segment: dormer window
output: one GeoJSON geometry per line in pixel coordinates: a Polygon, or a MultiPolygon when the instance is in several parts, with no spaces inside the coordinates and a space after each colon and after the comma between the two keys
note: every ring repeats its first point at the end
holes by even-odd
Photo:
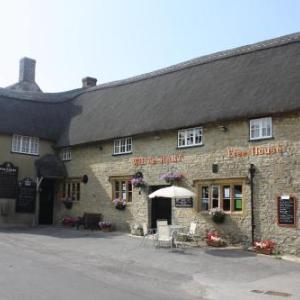
{"type": "Polygon", "coordinates": [[[250,140],[256,140],[270,138],[272,137],[272,119],[271,117],[268,117],[264,118],[254,119],[250,120],[250,140]]]}
{"type": "Polygon", "coordinates": [[[202,133],[203,129],[200,127],[196,127],[198,128],[192,128],[181,130],[178,131],[178,148],[190,147],[202,145],[203,141],[202,140],[202,133]]]}
{"type": "Polygon", "coordinates": [[[12,152],[17,153],[27,154],[34,155],[39,155],[39,138],[35,137],[24,136],[20,135],[13,135],[12,140],[12,152]]]}
{"type": "Polygon", "coordinates": [[[62,161],[70,161],[72,158],[71,148],[63,148],[60,153],[60,157],[62,161]]]}
{"type": "Polygon", "coordinates": [[[113,154],[116,155],[132,153],[132,138],[130,137],[125,137],[127,138],[122,138],[114,140],[114,145],[113,154]]]}

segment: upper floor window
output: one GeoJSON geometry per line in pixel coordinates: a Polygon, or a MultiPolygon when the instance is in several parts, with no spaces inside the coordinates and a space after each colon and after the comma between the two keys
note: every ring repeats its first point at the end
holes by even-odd
{"type": "Polygon", "coordinates": [[[200,145],[202,145],[202,128],[200,127],[196,127],[198,128],[193,128],[181,130],[178,131],[178,147],[190,147],[200,145]]]}
{"type": "Polygon", "coordinates": [[[39,155],[39,138],[26,136],[18,135],[13,135],[12,142],[12,152],[27,154],[35,155],[39,155]]]}
{"type": "Polygon", "coordinates": [[[254,119],[250,120],[250,140],[254,140],[267,138],[271,138],[272,136],[272,119],[271,117],[268,117],[264,118],[254,119]]]}
{"type": "Polygon", "coordinates": [[[128,138],[122,138],[114,140],[114,149],[113,154],[122,154],[131,153],[132,151],[132,138],[130,137],[126,137],[128,138]]]}
{"type": "Polygon", "coordinates": [[[71,149],[69,148],[63,148],[60,153],[61,160],[64,161],[68,161],[72,159],[71,149]]]}

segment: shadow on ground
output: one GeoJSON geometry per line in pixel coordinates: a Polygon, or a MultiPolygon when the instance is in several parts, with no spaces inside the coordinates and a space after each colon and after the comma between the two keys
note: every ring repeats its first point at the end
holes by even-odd
{"type": "Polygon", "coordinates": [[[239,257],[251,257],[256,256],[256,254],[249,251],[242,250],[236,249],[209,249],[205,250],[205,252],[206,254],[219,257],[230,257],[234,258],[239,257]]]}

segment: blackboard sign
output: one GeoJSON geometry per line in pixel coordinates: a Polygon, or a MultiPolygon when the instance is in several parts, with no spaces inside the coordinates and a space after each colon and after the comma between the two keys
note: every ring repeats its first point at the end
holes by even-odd
{"type": "Polygon", "coordinates": [[[281,226],[288,227],[292,227],[296,226],[296,199],[295,197],[285,196],[280,196],[282,197],[278,197],[277,201],[278,217],[278,225],[281,226]]]}
{"type": "Polygon", "coordinates": [[[194,207],[193,206],[193,199],[191,198],[183,198],[179,199],[175,199],[175,207],[188,208],[194,207]]]}
{"type": "Polygon", "coordinates": [[[30,178],[24,178],[19,184],[19,188],[18,195],[16,203],[16,212],[21,213],[34,213],[35,211],[36,191],[36,183],[30,178]]]}
{"type": "Polygon", "coordinates": [[[0,198],[13,198],[15,199],[17,195],[17,191],[18,183],[17,185],[18,175],[18,168],[13,165],[13,164],[9,162],[6,162],[2,165],[0,165],[0,198]]]}

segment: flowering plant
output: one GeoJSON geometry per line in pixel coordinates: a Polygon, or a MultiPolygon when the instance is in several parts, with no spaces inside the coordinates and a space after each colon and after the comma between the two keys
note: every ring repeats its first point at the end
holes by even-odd
{"type": "Polygon", "coordinates": [[[116,209],[122,210],[125,209],[126,205],[126,201],[125,199],[117,198],[113,200],[114,205],[116,209]]]}
{"type": "Polygon", "coordinates": [[[131,179],[131,182],[134,187],[139,187],[137,188],[141,187],[144,187],[145,185],[145,183],[142,177],[135,177],[131,179]]]}
{"type": "Polygon", "coordinates": [[[206,237],[207,243],[208,245],[215,246],[224,246],[225,244],[225,242],[217,231],[212,231],[208,232],[206,237]]]}
{"type": "Polygon", "coordinates": [[[276,243],[274,241],[270,240],[260,240],[262,241],[258,241],[254,242],[254,245],[256,249],[267,249],[274,250],[276,243]]]}
{"type": "Polygon", "coordinates": [[[64,197],[66,198],[61,198],[62,203],[66,206],[65,207],[69,209],[72,208],[73,202],[75,201],[75,197],[71,196],[73,197],[69,196],[64,197]]]}
{"type": "Polygon", "coordinates": [[[105,221],[101,221],[100,223],[99,221],[99,227],[100,229],[104,229],[111,228],[112,227],[112,223],[110,222],[105,221]]]}
{"type": "Polygon", "coordinates": [[[183,174],[179,172],[168,172],[160,175],[160,179],[165,180],[167,182],[171,182],[178,181],[182,180],[183,176],[183,174]]]}
{"type": "Polygon", "coordinates": [[[212,217],[212,220],[216,223],[223,223],[225,219],[225,214],[223,210],[219,208],[213,208],[211,209],[210,209],[209,213],[212,217]]]}

